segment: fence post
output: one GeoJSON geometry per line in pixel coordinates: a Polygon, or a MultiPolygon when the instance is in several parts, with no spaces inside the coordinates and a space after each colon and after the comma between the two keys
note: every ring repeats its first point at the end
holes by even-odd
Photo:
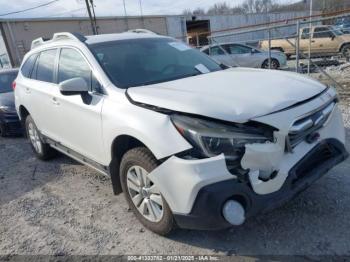
{"type": "Polygon", "coordinates": [[[310,21],[309,28],[309,48],[308,52],[309,50],[308,63],[308,75],[310,75],[311,67],[311,57],[312,41],[313,34],[312,29],[312,22],[313,6],[313,0],[310,0],[310,16],[309,21],[310,19],[309,23],[310,21]]]}
{"type": "Polygon", "coordinates": [[[297,32],[296,43],[296,71],[297,73],[299,72],[299,68],[300,60],[299,62],[300,54],[300,22],[298,19],[297,23],[297,27],[296,28],[297,32]]]}
{"type": "Polygon", "coordinates": [[[268,54],[269,58],[268,59],[269,65],[269,69],[271,69],[271,32],[270,25],[269,23],[268,30],[268,46],[269,44],[268,50],[268,54]]]}

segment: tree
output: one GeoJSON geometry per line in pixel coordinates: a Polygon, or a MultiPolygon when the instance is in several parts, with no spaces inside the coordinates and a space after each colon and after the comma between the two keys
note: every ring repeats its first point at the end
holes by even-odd
{"type": "Polygon", "coordinates": [[[244,12],[244,13],[248,14],[249,13],[262,13],[269,12],[277,5],[274,0],[244,0],[246,1],[242,4],[242,8],[244,12]]]}
{"type": "Polygon", "coordinates": [[[233,13],[233,9],[225,2],[221,3],[219,3],[215,4],[211,7],[208,9],[207,14],[210,15],[228,15],[233,13]]]}

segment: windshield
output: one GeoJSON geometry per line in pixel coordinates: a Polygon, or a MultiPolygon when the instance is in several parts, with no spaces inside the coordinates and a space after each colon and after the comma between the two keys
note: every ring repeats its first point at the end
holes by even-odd
{"type": "Polygon", "coordinates": [[[343,32],[337,28],[336,27],[332,27],[332,31],[338,36],[343,35],[343,32]]]}
{"type": "Polygon", "coordinates": [[[0,73],[0,93],[2,93],[13,92],[12,85],[12,83],[15,79],[17,75],[17,73],[13,72],[9,73],[0,73]]]}
{"type": "Polygon", "coordinates": [[[210,72],[217,71],[223,69],[217,63],[207,56],[199,51],[191,48],[183,43],[167,38],[148,38],[144,39],[134,39],[95,44],[90,46],[90,48],[112,82],[118,87],[125,88],[164,82],[210,72]]]}

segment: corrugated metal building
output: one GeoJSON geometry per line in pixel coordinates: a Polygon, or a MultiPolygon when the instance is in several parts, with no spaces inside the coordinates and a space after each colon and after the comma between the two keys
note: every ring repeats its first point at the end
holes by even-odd
{"type": "MultiPolygon", "coordinates": [[[[133,17],[102,17],[97,19],[99,33],[116,33],[138,28],[145,28],[159,34],[171,36],[189,42],[194,45],[201,45],[206,44],[208,32],[214,32],[225,29],[249,25],[264,23],[271,21],[288,20],[296,17],[307,16],[307,12],[292,12],[290,13],[235,15],[199,16],[155,16],[133,17]],[[200,33],[200,37],[195,36],[200,33]]],[[[0,19],[0,67],[5,67],[9,63],[13,66],[19,66],[24,55],[30,49],[31,41],[36,38],[41,37],[51,38],[54,32],[78,32],[84,35],[92,35],[90,21],[85,18],[54,18],[20,19],[0,19]]],[[[265,36],[251,33],[232,40],[247,41],[265,36]]],[[[287,28],[285,34],[290,34],[294,33],[295,27],[287,28]]]]}

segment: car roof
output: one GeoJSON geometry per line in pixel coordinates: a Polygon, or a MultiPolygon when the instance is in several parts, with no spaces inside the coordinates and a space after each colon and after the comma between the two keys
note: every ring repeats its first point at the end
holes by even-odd
{"type": "Polygon", "coordinates": [[[18,73],[19,69],[17,68],[13,68],[11,69],[0,69],[0,74],[14,73],[18,73]]]}
{"type": "Polygon", "coordinates": [[[89,44],[94,44],[98,43],[115,41],[128,40],[134,39],[155,38],[168,38],[170,37],[153,34],[140,32],[141,33],[129,32],[124,32],[124,33],[104,34],[98,35],[86,36],[87,41],[86,39],[85,43],[91,45],[89,44]]]}

